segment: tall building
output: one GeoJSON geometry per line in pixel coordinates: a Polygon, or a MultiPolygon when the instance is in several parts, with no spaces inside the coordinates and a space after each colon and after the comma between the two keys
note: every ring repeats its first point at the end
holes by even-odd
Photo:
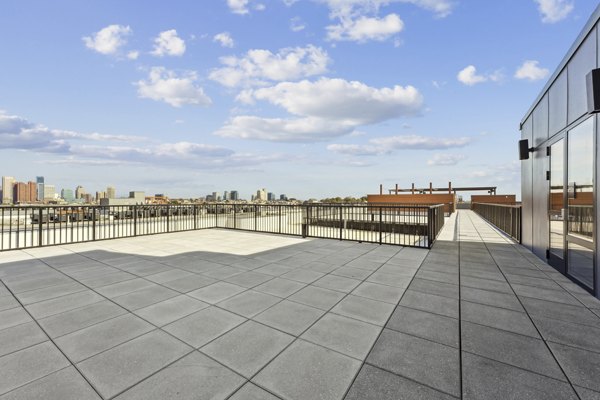
{"type": "Polygon", "coordinates": [[[276,199],[276,197],[274,193],[270,192],[268,192],[267,196],[267,200],[270,201],[275,201],[276,199]]]}
{"type": "Polygon", "coordinates": [[[116,197],[116,188],[112,186],[108,186],[106,190],[106,198],[113,199],[117,198],[116,197]]]}
{"type": "Polygon", "coordinates": [[[75,192],[75,197],[76,199],[80,199],[84,198],[86,193],[84,188],[82,188],[84,187],[80,185],[76,187],[75,192]]]}
{"type": "Polygon", "coordinates": [[[109,197],[108,197],[107,192],[102,191],[98,192],[97,190],[95,199],[98,203],[101,199],[106,198],[111,198],[109,197]]]}
{"type": "Polygon", "coordinates": [[[23,182],[18,182],[14,184],[13,189],[13,203],[16,204],[22,204],[29,203],[30,200],[28,186],[23,182]]]}
{"type": "Polygon", "coordinates": [[[55,192],[55,187],[54,185],[44,184],[44,196],[45,196],[44,200],[54,200],[55,198],[56,190],[55,192]]]}
{"type": "Polygon", "coordinates": [[[233,190],[231,191],[230,192],[230,200],[235,201],[239,200],[238,190],[233,190]]]}
{"type": "Polygon", "coordinates": [[[62,189],[61,192],[61,197],[67,202],[71,202],[73,201],[75,197],[74,198],[73,190],[69,189],[62,189]]]}
{"type": "Polygon", "coordinates": [[[264,188],[257,190],[257,193],[255,199],[258,201],[267,201],[267,193],[265,188],[264,188]]]}
{"type": "Polygon", "coordinates": [[[224,191],[223,198],[224,201],[226,201],[230,200],[230,193],[228,191],[224,191]]]}
{"type": "Polygon", "coordinates": [[[32,181],[29,181],[27,184],[28,188],[28,192],[29,202],[32,203],[37,201],[37,186],[36,182],[32,181]]]}
{"type": "Polygon", "coordinates": [[[7,176],[3,176],[2,179],[2,204],[10,204],[13,202],[14,194],[14,187],[15,181],[14,177],[7,176]]]}
{"type": "Polygon", "coordinates": [[[45,197],[44,190],[44,177],[42,176],[37,176],[36,178],[37,192],[37,200],[39,201],[43,201],[45,197]]]}
{"type": "Polygon", "coordinates": [[[287,201],[288,199],[286,195],[285,194],[281,194],[279,198],[282,201],[287,201]]]}

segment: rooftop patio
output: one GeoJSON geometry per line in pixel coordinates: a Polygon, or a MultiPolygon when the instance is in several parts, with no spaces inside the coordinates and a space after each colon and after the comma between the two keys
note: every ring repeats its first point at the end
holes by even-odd
{"type": "Polygon", "coordinates": [[[0,399],[164,399],[168,398],[231,399],[429,399],[433,398],[600,399],[600,303],[525,249],[504,236],[471,211],[459,211],[450,218],[431,250],[320,239],[305,239],[237,231],[212,229],[0,253],[0,399]]]}

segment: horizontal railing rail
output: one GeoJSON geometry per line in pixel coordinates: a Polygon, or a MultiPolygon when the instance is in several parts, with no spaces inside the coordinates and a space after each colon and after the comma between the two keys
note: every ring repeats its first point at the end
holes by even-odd
{"type": "Polygon", "coordinates": [[[492,204],[486,203],[472,203],[472,210],[493,225],[521,244],[522,230],[522,206],[520,205],[492,204]]]}
{"type": "Polygon", "coordinates": [[[381,204],[307,204],[297,205],[277,204],[208,203],[204,204],[184,205],[56,206],[0,206],[0,251],[131,237],[164,233],[219,228],[320,238],[326,238],[426,248],[431,247],[444,224],[444,206],[381,204]]]}

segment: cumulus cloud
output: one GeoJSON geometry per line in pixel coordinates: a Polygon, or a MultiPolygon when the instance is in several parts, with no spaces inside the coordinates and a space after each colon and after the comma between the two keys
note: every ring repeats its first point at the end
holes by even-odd
{"type": "Polygon", "coordinates": [[[225,66],[214,70],[209,74],[209,78],[225,86],[230,87],[264,85],[271,81],[280,81],[293,80],[325,73],[330,60],[326,51],[319,47],[309,45],[305,47],[285,48],[273,54],[270,50],[257,49],[249,50],[243,57],[230,56],[221,58],[220,62],[225,66]]]}
{"type": "Polygon", "coordinates": [[[442,18],[450,15],[454,7],[454,1],[450,0],[315,0],[321,3],[325,3],[329,7],[332,18],[338,18],[341,16],[348,16],[369,13],[376,13],[382,7],[394,3],[408,3],[432,12],[438,17],[442,18]]]}
{"type": "Polygon", "coordinates": [[[294,32],[298,32],[303,30],[306,28],[306,24],[298,17],[292,17],[290,21],[290,29],[294,32]]]}
{"type": "Polygon", "coordinates": [[[457,164],[461,161],[465,160],[467,158],[465,155],[457,154],[435,154],[432,158],[427,161],[428,166],[452,166],[457,164]]]}
{"type": "Polygon", "coordinates": [[[154,49],[151,54],[158,57],[169,56],[181,56],[185,53],[186,49],[185,41],[178,36],[176,30],[172,29],[173,30],[162,31],[154,40],[154,49]]]}
{"type": "Polygon", "coordinates": [[[534,81],[541,80],[546,78],[550,75],[550,71],[545,68],[539,67],[539,62],[534,60],[527,60],[518,68],[515,74],[515,78],[520,79],[525,79],[530,81],[534,81]]]}
{"type": "Polygon", "coordinates": [[[555,23],[564,19],[573,11],[574,7],[574,0],[534,0],[538,5],[538,9],[542,17],[542,22],[547,23],[555,23]]]}
{"type": "Polygon", "coordinates": [[[288,118],[265,118],[254,116],[237,116],[216,132],[218,136],[275,141],[300,142],[325,140],[354,132],[359,126],[379,123],[394,118],[417,115],[422,110],[423,98],[419,91],[411,86],[400,86],[377,88],[371,87],[361,82],[338,79],[322,78],[316,81],[283,82],[269,88],[251,89],[244,91],[238,96],[238,100],[250,103],[257,101],[265,101],[280,107],[295,117],[288,118]]]}
{"type": "MultiPolygon", "coordinates": [[[[231,12],[235,14],[242,15],[250,13],[250,6],[251,0],[227,0],[227,4],[231,12]]],[[[255,3],[253,6],[254,10],[261,11],[267,7],[261,3],[255,3]]]]}
{"type": "Polygon", "coordinates": [[[457,78],[460,82],[468,86],[473,86],[477,84],[489,81],[497,82],[502,79],[502,75],[500,71],[495,72],[487,74],[482,74],[478,73],[476,67],[470,64],[458,73],[457,78]]]}
{"type": "Polygon", "coordinates": [[[154,67],[150,70],[148,80],[141,80],[135,83],[138,89],[138,96],[141,98],[146,98],[158,101],[162,101],[174,107],[180,107],[184,105],[195,105],[206,106],[212,103],[211,99],[206,95],[201,87],[195,84],[197,80],[197,74],[192,71],[185,72],[179,75],[173,71],[168,70],[163,67],[154,67]]]}
{"type": "Polygon", "coordinates": [[[136,60],[139,56],[139,51],[129,51],[127,54],[127,58],[131,60],[136,60]]]}
{"type": "Polygon", "coordinates": [[[370,40],[383,41],[402,31],[404,27],[404,23],[397,14],[392,13],[382,18],[361,16],[355,19],[343,18],[339,25],[331,25],[326,27],[328,40],[337,41],[353,41],[363,43],[370,40]]]}
{"type": "Polygon", "coordinates": [[[104,28],[90,36],[83,37],[82,39],[86,47],[104,55],[116,55],[122,47],[127,43],[126,37],[131,34],[132,30],[129,26],[119,25],[113,24],[115,25],[110,25],[104,28]]]}
{"type": "Polygon", "coordinates": [[[230,48],[234,47],[234,41],[230,34],[227,32],[223,32],[216,34],[213,38],[213,42],[218,42],[222,47],[226,47],[230,48]]]}
{"type": "Polygon", "coordinates": [[[367,144],[332,144],[327,146],[328,150],[339,154],[355,156],[371,156],[387,154],[402,150],[441,150],[453,148],[461,148],[466,146],[473,142],[473,138],[469,137],[443,138],[430,137],[417,135],[400,135],[370,139],[367,144]]]}

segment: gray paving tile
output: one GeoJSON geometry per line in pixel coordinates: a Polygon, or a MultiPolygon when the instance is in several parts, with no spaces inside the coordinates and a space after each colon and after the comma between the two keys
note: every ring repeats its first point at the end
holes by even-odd
{"type": "Polygon", "coordinates": [[[17,293],[14,295],[25,305],[26,305],[70,294],[87,290],[87,288],[79,283],[73,281],[63,284],[25,292],[17,293]]]}
{"type": "Polygon", "coordinates": [[[112,273],[99,276],[82,279],[78,279],[81,283],[91,288],[96,288],[113,284],[137,278],[137,276],[126,272],[121,271],[117,271],[112,273]]]}
{"type": "Polygon", "coordinates": [[[333,275],[327,275],[312,283],[312,285],[328,289],[339,291],[345,293],[349,293],[358,286],[362,281],[354,279],[333,275]]]}
{"type": "Polygon", "coordinates": [[[228,331],[243,323],[246,319],[226,311],[211,306],[167,325],[163,329],[173,335],[192,346],[198,348],[202,346],[228,331]]]}
{"type": "Polygon", "coordinates": [[[331,272],[332,275],[336,275],[354,279],[363,280],[367,278],[372,272],[366,270],[357,268],[349,267],[341,267],[331,272]]]}
{"type": "Polygon", "coordinates": [[[454,318],[458,318],[459,308],[458,300],[431,294],[424,293],[413,291],[409,289],[405,293],[400,303],[400,305],[446,316],[454,318]]]}
{"type": "Polygon", "coordinates": [[[254,290],[269,294],[283,298],[286,298],[301,289],[306,286],[306,284],[286,279],[278,278],[277,277],[254,288],[254,290]]]}
{"type": "Polygon", "coordinates": [[[344,293],[332,290],[309,285],[289,297],[288,299],[300,303],[317,308],[321,309],[326,311],[330,309],[344,297],[344,293]]]}
{"type": "Polygon", "coordinates": [[[76,363],[150,331],[154,329],[152,325],[131,314],[127,314],[105,321],[60,337],[55,340],[56,345],[67,355],[71,361],[76,363]]]}
{"type": "Polygon", "coordinates": [[[156,283],[161,284],[171,281],[184,278],[188,278],[196,275],[190,272],[179,269],[173,269],[155,274],[146,276],[145,279],[149,280],[156,283]]]}
{"type": "Polygon", "coordinates": [[[305,330],[323,315],[324,311],[318,309],[286,300],[284,300],[253,318],[254,320],[296,336],[300,334],[305,330]]]}
{"type": "Polygon", "coordinates": [[[385,302],[393,304],[397,304],[400,299],[405,291],[405,288],[398,288],[390,286],[384,285],[379,284],[371,282],[362,282],[357,288],[352,291],[352,294],[359,296],[368,298],[374,300],[385,302]]]}
{"type": "Polygon", "coordinates": [[[240,315],[250,318],[256,315],[282,300],[281,298],[256,291],[248,290],[223,301],[217,304],[220,307],[240,315]]]}
{"type": "Polygon", "coordinates": [[[562,321],[598,327],[600,328],[600,318],[588,309],[582,306],[574,306],[530,298],[522,298],[523,304],[530,315],[543,316],[562,321]]]}
{"type": "Polygon", "coordinates": [[[436,399],[450,400],[455,398],[447,394],[432,389],[426,386],[367,364],[365,364],[358,375],[346,397],[345,400],[396,400],[400,399],[413,400],[425,400],[436,399]]]}
{"type": "Polygon", "coordinates": [[[0,357],[5,355],[48,340],[48,338],[35,322],[30,322],[14,326],[0,331],[0,357]]]}
{"type": "Polygon", "coordinates": [[[417,272],[416,277],[422,279],[444,283],[455,284],[453,285],[458,285],[458,272],[457,270],[451,273],[451,271],[443,272],[433,271],[422,268],[417,272]]]}
{"type": "Polygon", "coordinates": [[[500,281],[485,279],[477,278],[469,276],[461,276],[460,285],[464,287],[469,287],[486,290],[495,291],[511,294],[513,293],[511,288],[506,281],[500,281]]]}
{"type": "Polygon", "coordinates": [[[534,316],[532,318],[537,327],[546,341],[554,342],[582,348],[590,351],[600,352],[600,329],[597,328],[570,323],[534,316]]]}
{"type": "Polygon", "coordinates": [[[581,400],[600,400],[600,392],[594,391],[584,388],[578,386],[574,386],[575,389],[579,396],[581,400]]]}
{"type": "Polygon", "coordinates": [[[279,400],[279,398],[260,388],[252,383],[248,382],[233,395],[229,400],[279,400]]]}
{"type": "Polygon", "coordinates": [[[96,388],[104,398],[112,397],[141,381],[189,352],[192,348],[163,332],[156,330],[90,358],[78,364],[81,371],[96,388]]]}
{"type": "Polygon", "coordinates": [[[254,382],[283,398],[291,400],[311,400],[315,399],[326,400],[341,399],[352,381],[360,366],[359,361],[324,348],[301,340],[297,340],[274,360],[253,379],[254,382]]]}
{"type": "Polygon", "coordinates": [[[560,380],[566,381],[565,377],[543,341],[538,339],[479,325],[462,322],[462,350],[518,367],[560,380]]]}
{"type": "Polygon", "coordinates": [[[430,340],[439,343],[458,348],[459,344],[459,320],[410,308],[398,306],[392,315],[386,327],[386,328],[409,334],[430,340]]]}
{"type": "Polygon", "coordinates": [[[560,344],[550,342],[549,345],[561,366],[573,384],[596,391],[600,391],[600,382],[598,379],[600,372],[600,354],[560,344]]]}
{"type": "Polygon", "coordinates": [[[261,267],[255,270],[255,272],[275,276],[279,276],[284,274],[294,269],[293,267],[282,265],[275,263],[271,264],[269,264],[261,267]]]}
{"type": "Polygon", "coordinates": [[[151,287],[157,287],[158,285],[141,278],[133,279],[100,287],[95,290],[99,293],[109,298],[113,298],[119,296],[132,292],[139,290],[144,289],[151,287]]]}
{"type": "Polygon", "coordinates": [[[250,378],[294,340],[294,337],[286,334],[253,321],[248,321],[237,327],[205,346],[201,348],[202,352],[212,357],[245,377],[250,378]]]}
{"type": "Polygon", "coordinates": [[[192,276],[187,277],[165,282],[162,285],[174,290],[185,293],[204,287],[217,282],[215,279],[207,277],[200,275],[195,274],[192,276]]]}
{"type": "Polygon", "coordinates": [[[178,292],[161,286],[151,287],[126,294],[112,299],[114,302],[129,310],[134,310],[145,307],[158,302],[174,297],[179,294],[178,292]]]}
{"type": "Polygon", "coordinates": [[[380,332],[382,328],[378,326],[330,313],[328,313],[304,333],[301,338],[313,343],[323,346],[360,360],[364,360],[380,332]]]}
{"type": "Polygon", "coordinates": [[[521,297],[528,297],[557,302],[563,304],[581,305],[581,303],[569,293],[565,291],[560,291],[536,287],[517,284],[512,284],[513,290],[514,288],[516,294],[521,297]]]}
{"type": "Polygon", "coordinates": [[[466,302],[462,302],[461,311],[461,316],[462,320],[521,334],[537,338],[539,338],[537,331],[527,315],[523,313],[505,309],[488,306],[480,304],[466,302]]]}
{"type": "Polygon", "coordinates": [[[209,305],[201,301],[196,300],[185,295],[180,295],[135,311],[135,313],[144,319],[157,326],[162,326],[188,315],[207,307],[209,305]]]}
{"type": "Polygon", "coordinates": [[[304,283],[309,284],[324,276],[326,274],[319,272],[310,270],[300,269],[296,269],[281,275],[281,278],[287,279],[304,283]]]}
{"type": "Polygon", "coordinates": [[[353,295],[349,295],[338,303],[331,311],[331,312],[377,325],[384,326],[395,307],[391,304],[377,301],[353,295]]]}
{"type": "Polygon", "coordinates": [[[519,284],[538,287],[543,288],[555,290],[564,290],[557,283],[547,277],[543,278],[538,278],[521,275],[506,274],[506,278],[510,284],[519,284]]]}
{"type": "Polygon", "coordinates": [[[198,352],[193,352],[166,368],[135,386],[116,398],[120,400],[138,400],[189,399],[225,399],[246,381],[245,379],[202,354],[198,352]]]}
{"type": "Polygon", "coordinates": [[[460,396],[459,350],[446,346],[391,330],[385,328],[367,359],[367,363],[398,374],[436,389],[455,396],[460,396]]]}
{"type": "Polygon", "coordinates": [[[415,278],[410,285],[410,290],[418,291],[423,293],[434,294],[440,296],[456,299],[460,298],[459,297],[459,289],[458,285],[424,279],[419,278],[415,278]]]}
{"type": "Polygon", "coordinates": [[[371,282],[402,288],[406,288],[409,284],[412,278],[412,276],[393,274],[380,272],[376,272],[367,278],[367,282],[371,282]]]}
{"type": "Polygon", "coordinates": [[[247,288],[251,288],[260,285],[274,278],[270,275],[264,274],[253,271],[251,271],[238,274],[233,276],[226,279],[227,282],[231,283],[247,288]]]}
{"type": "Polygon", "coordinates": [[[468,353],[463,353],[463,398],[467,400],[476,399],[489,399],[493,400],[518,399],[547,400],[578,399],[569,384],[563,382],[475,355],[468,353]]]}
{"type": "Polygon", "coordinates": [[[215,304],[228,298],[233,296],[246,290],[246,288],[240,286],[225,282],[218,282],[188,293],[188,295],[203,301],[211,304],[215,304]]]}
{"type": "Polygon", "coordinates": [[[0,357],[0,384],[0,395],[5,393],[70,365],[67,360],[51,342],[47,341],[22,350],[0,357]]]}
{"type": "Polygon", "coordinates": [[[247,271],[241,268],[237,268],[224,266],[219,267],[221,268],[212,269],[206,272],[203,272],[203,275],[216,279],[222,280],[247,271]]]}
{"type": "Polygon", "coordinates": [[[16,299],[16,298],[11,295],[6,295],[8,296],[4,296],[0,297],[0,311],[2,311],[14,308],[19,307],[21,306],[17,300],[16,299]]]}
{"type": "Polygon", "coordinates": [[[3,400],[29,400],[33,399],[56,400],[101,400],[99,396],[77,371],[74,367],[68,367],[39,379],[8,393],[0,398],[3,400]]]}
{"type": "Polygon", "coordinates": [[[517,311],[524,311],[517,297],[513,294],[503,293],[485,290],[466,287],[461,288],[461,299],[471,302],[488,305],[496,307],[505,308],[517,311]]]}
{"type": "Polygon", "coordinates": [[[79,308],[104,300],[103,297],[91,291],[84,291],[36,303],[25,306],[30,314],[35,318],[42,318],[79,308]]]}
{"type": "Polygon", "coordinates": [[[2,311],[0,311],[0,330],[8,328],[31,321],[32,320],[28,313],[21,307],[2,311]]]}

